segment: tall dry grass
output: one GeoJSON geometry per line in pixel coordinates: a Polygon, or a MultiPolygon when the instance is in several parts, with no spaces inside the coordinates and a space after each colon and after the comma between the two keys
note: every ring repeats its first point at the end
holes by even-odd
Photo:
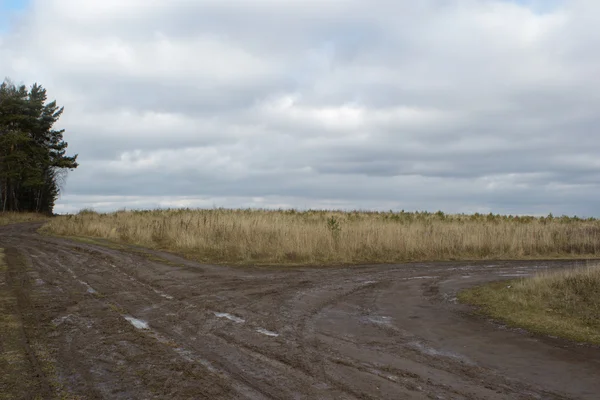
{"type": "Polygon", "coordinates": [[[28,213],[6,212],[0,212],[0,225],[6,225],[15,223],[30,222],[35,222],[47,220],[48,216],[42,214],[34,213],[28,213]]]}
{"type": "Polygon", "coordinates": [[[600,265],[593,264],[586,267],[541,273],[535,276],[507,283],[493,283],[464,291],[458,296],[462,301],[482,307],[483,312],[493,317],[514,326],[522,327],[534,332],[562,337],[573,340],[600,344],[600,265]]]}
{"type": "Polygon", "coordinates": [[[493,215],[449,215],[438,213],[308,211],[228,210],[224,209],[196,210],[126,211],[106,214],[84,211],[76,215],[63,216],[52,219],[42,230],[56,235],[95,237],[184,253],[196,259],[207,262],[308,264],[394,262],[425,260],[491,259],[511,259],[573,257],[596,257],[600,255],[600,221],[565,217],[557,218],[509,217],[493,215]]]}

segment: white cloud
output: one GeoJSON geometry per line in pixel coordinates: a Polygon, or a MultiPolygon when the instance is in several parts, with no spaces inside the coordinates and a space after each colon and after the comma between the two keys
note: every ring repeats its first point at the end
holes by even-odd
{"type": "Polygon", "coordinates": [[[388,208],[599,215],[594,199],[600,195],[600,166],[596,161],[600,139],[594,132],[599,123],[600,57],[595,50],[600,44],[600,4],[591,0],[514,2],[501,0],[401,1],[379,0],[280,1],[272,0],[221,1],[159,0],[104,1],[36,0],[12,31],[0,36],[0,71],[18,82],[41,82],[66,110],[62,122],[71,151],[80,153],[80,168],[72,174],[57,210],[67,211],[90,205],[103,209],[146,206],[268,206],[388,208]]]}

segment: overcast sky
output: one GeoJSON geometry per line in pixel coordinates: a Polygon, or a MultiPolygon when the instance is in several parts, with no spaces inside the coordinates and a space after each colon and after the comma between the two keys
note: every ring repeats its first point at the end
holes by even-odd
{"type": "Polygon", "coordinates": [[[598,0],[541,1],[459,0],[97,0],[0,0],[0,74],[18,83],[41,83],[66,111],[58,126],[65,129],[70,152],[79,154],[80,167],[70,174],[56,212],[71,212],[87,207],[104,210],[156,207],[267,207],[388,209],[526,214],[562,214],[600,217],[600,4],[598,0]]]}

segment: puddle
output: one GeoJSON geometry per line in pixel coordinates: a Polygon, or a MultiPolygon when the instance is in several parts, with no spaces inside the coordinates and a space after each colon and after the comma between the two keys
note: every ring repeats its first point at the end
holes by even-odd
{"type": "Polygon", "coordinates": [[[405,280],[409,280],[426,279],[435,279],[440,277],[438,276],[417,276],[419,277],[414,277],[408,278],[405,280]]]}
{"type": "MultiPolygon", "coordinates": [[[[179,347],[173,349],[184,359],[189,362],[196,362],[200,364],[210,371],[210,372],[217,373],[218,371],[210,362],[206,360],[196,356],[190,351],[186,349],[179,347]]],[[[162,341],[161,338],[158,338],[159,341],[162,341]]]]}
{"type": "Polygon", "coordinates": [[[87,291],[87,293],[94,294],[98,292],[94,289],[87,283],[83,281],[79,280],[79,283],[86,287],[87,291]]]}
{"type": "Polygon", "coordinates": [[[135,318],[130,316],[124,315],[123,317],[132,324],[135,328],[144,330],[149,337],[152,337],[160,343],[166,344],[173,348],[174,351],[181,357],[188,362],[197,363],[201,365],[211,372],[216,373],[221,373],[223,372],[216,369],[209,361],[199,356],[190,350],[189,350],[177,345],[174,341],[169,338],[164,336],[150,328],[147,322],[135,318]]]}
{"type": "Polygon", "coordinates": [[[234,316],[228,313],[224,313],[214,312],[214,315],[219,318],[225,318],[237,323],[244,323],[245,321],[244,319],[234,316]]]}
{"type": "Polygon", "coordinates": [[[149,329],[149,326],[147,322],[140,320],[130,316],[124,316],[125,319],[129,322],[137,329],[141,329],[145,330],[149,329]]]}
{"type": "Polygon", "coordinates": [[[40,286],[45,284],[45,281],[41,279],[40,280],[39,278],[35,280],[36,285],[40,286]]]}
{"type": "Polygon", "coordinates": [[[369,322],[381,325],[391,325],[392,318],[387,316],[369,316],[365,319],[369,322]]]}
{"type": "Polygon", "coordinates": [[[364,284],[368,285],[369,284],[374,284],[379,282],[377,281],[373,281],[372,280],[364,282],[364,284]]]}
{"type": "Polygon", "coordinates": [[[407,346],[415,349],[419,351],[424,354],[437,357],[445,357],[455,359],[466,363],[472,365],[476,365],[472,361],[462,355],[451,352],[440,350],[435,349],[424,344],[420,342],[412,342],[407,344],[407,346]]]}
{"type": "Polygon", "coordinates": [[[278,333],[267,330],[263,328],[260,328],[256,329],[256,331],[264,335],[272,337],[278,337],[279,335],[278,333]]]}
{"type": "Polygon", "coordinates": [[[464,266],[462,267],[458,267],[448,268],[448,271],[452,271],[461,270],[465,271],[466,270],[470,270],[476,267],[472,266],[464,266]]]}

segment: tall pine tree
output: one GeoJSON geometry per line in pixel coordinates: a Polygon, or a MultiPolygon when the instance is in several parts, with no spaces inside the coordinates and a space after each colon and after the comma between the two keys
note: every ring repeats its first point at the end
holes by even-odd
{"type": "Polygon", "coordinates": [[[47,103],[47,92],[42,86],[35,84],[28,90],[25,86],[16,86],[6,79],[0,87],[0,211],[26,211],[52,213],[54,205],[60,191],[60,184],[67,170],[71,170],[77,167],[76,156],[66,156],[67,143],[63,138],[64,130],[56,130],[52,128],[63,113],[63,108],[57,106],[55,101],[47,103]]]}

